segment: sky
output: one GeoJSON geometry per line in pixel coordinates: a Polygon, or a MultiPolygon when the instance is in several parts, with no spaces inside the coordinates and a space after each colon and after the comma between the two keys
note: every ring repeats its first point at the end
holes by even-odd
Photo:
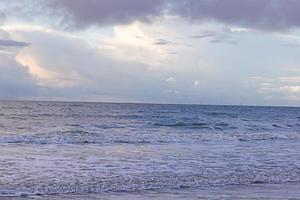
{"type": "Polygon", "coordinates": [[[300,106],[300,0],[295,0],[0,0],[0,99],[31,100],[130,102],[207,104],[300,106]]]}

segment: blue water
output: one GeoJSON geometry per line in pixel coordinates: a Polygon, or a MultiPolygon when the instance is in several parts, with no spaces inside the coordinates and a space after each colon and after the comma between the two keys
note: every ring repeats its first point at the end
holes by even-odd
{"type": "Polygon", "coordinates": [[[300,108],[268,107],[212,106],[181,105],[125,104],[91,103],[38,102],[17,102],[1,101],[0,109],[0,197],[30,199],[46,197],[60,199],[89,199],[107,198],[112,199],[168,199],[217,198],[222,199],[267,197],[300,198],[300,108]]]}

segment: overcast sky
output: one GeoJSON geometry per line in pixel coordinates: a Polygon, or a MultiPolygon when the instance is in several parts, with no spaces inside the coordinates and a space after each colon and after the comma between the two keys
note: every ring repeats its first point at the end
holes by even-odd
{"type": "Polygon", "coordinates": [[[261,105],[277,105],[300,106],[300,0],[295,0],[0,0],[0,99],[95,101],[214,104],[261,105]]]}

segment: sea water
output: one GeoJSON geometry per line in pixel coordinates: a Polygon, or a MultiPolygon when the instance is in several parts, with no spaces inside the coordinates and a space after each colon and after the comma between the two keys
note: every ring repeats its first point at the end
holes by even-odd
{"type": "Polygon", "coordinates": [[[0,199],[256,199],[275,199],[300,198],[300,108],[282,107],[213,106],[184,105],[134,104],[99,103],[42,102],[1,101],[0,106],[0,199]]]}

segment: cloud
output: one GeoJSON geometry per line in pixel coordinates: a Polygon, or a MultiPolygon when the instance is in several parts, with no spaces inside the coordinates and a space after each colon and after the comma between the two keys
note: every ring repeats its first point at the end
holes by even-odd
{"type": "Polygon", "coordinates": [[[300,86],[285,86],[287,85],[279,87],[280,92],[281,91],[285,91],[289,93],[295,93],[300,94],[300,86]]]}
{"type": "Polygon", "coordinates": [[[4,24],[6,16],[5,15],[3,12],[0,12],[0,26],[2,26],[4,24]]]}
{"type": "Polygon", "coordinates": [[[176,90],[167,89],[162,92],[169,94],[168,95],[170,94],[173,95],[180,95],[180,92],[176,90]]]}
{"type": "Polygon", "coordinates": [[[6,40],[0,39],[0,46],[11,47],[22,47],[29,46],[29,43],[16,41],[14,40],[6,40]]]}
{"type": "Polygon", "coordinates": [[[197,80],[196,79],[193,83],[194,87],[198,87],[199,85],[199,81],[197,80]]]}
{"type": "Polygon", "coordinates": [[[153,44],[158,45],[167,45],[172,44],[172,42],[164,39],[159,39],[153,44]]]}
{"type": "Polygon", "coordinates": [[[300,84],[300,76],[294,76],[292,77],[280,77],[276,79],[280,82],[287,83],[296,83],[300,84]]]}
{"type": "Polygon", "coordinates": [[[249,78],[259,84],[257,89],[259,93],[264,95],[266,99],[271,100],[278,99],[292,101],[299,101],[300,99],[300,77],[296,76],[292,76],[290,77],[277,77],[273,78],[267,77],[251,77],[249,78]]]}
{"type": "Polygon", "coordinates": [[[202,34],[194,35],[190,36],[190,38],[197,39],[201,39],[213,37],[217,36],[217,33],[204,33],[202,34]]]}
{"type": "Polygon", "coordinates": [[[181,17],[194,22],[206,22],[213,21],[235,27],[237,31],[243,30],[254,29],[268,31],[283,31],[294,28],[299,28],[300,24],[300,13],[298,12],[300,5],[300,1],[296,0],[221,0],[150,0],[92,0],[42,0],[38,2],[32,0],[13,2],[6,0],[0,2],[5,9],[0,16],[0,25],[7,14],[7,18],[14,16],[23,21],[38,23],[46,22],[60,28],[65,27],[79,29],[88,27],[93,25],[104,26],[108,25],[127,24],[135,21],[150,22],[159,17],[161,19],[171,16],[181,17]]]}
{"type": "Polygon", "coordinates": [[[14,55],[9,55],[0,53],[0,98],[3,99],[8,99],[10,98],[17,99],[21,97],[28,96],[32,96],[36,95],[39,89],[35,83],[32,77],[28,72],[26,67],[15,61],[14,55]]]}
{"type": "Polygon", "coordinates": [[[63,9],[73,21],[73,25],[78,28],[86,27],[93,24],[101,25],[120,24],[129,23],[137,20],[142,21],[150,21],[152,17],[154,17],[162,14],[166,0],[154,0],[150,1],[132,0],[83,0],[49,0],[50,7],[57,9],[63,9]]]}
{"type": "Polygon", "coordinates": [[[68,13],[73,22],[76,27],[85,27],[92,24],[104,25],[111,24],[116,24],[129,23],[133,21],[150,21],[155,17],[167,14],[178,15],[193,21],[203,21],[212,20],[223,23],[237,26],[246,27],[263,30],[283,30],[300,26],[300,12],[299,14],[300,1],[296,0],[245,0],[241,1],[233,0],[184,0],[180,1],[174,0],[155,0],[151,1],[131,0],[109,0],[84,0],[48,0],[51,7],[63,9],[68,13]]]}
{"type": "Polygon", "coordinates": [[[136,60],[126,60],[117,56],[115,48],[108,49],[103,47],[101,42],[91,44],[83,39],[59,32],[19,30],[16,34],[23,40],[28,41],[35,44],[21,51],[17,56],[17,60],[28,67],[28,71],[32,77],[35,77],[36,83],[47,91],[49,96],[44,95],[44,99],[54,97],[66,97],[66,99],[90,99],[94,101],[99,101],[114,100],[135,102],[148,101],[154,101],[159,98],[163,98],[158,94],[166,88],[164,79],[151,71],[149,66],[136,60]]]}
{"type": "Polygon", "coordinates": [[[263,30],[282,30],[292,28],[296,28],[300,26],[300,12],[299,14],[300,1],[296,0],[245,0],[241,1],[233,0],[183,0],[174,5],[174,13],[178,14],[193,21],[204,21],[211,20],[227,24],[244,27],[248,27],[263,30]]]}
{"type": "MultiPolygon", "coordinates": [[[[6,38],[4,39],[0,39],[0,99],[18,99],[22,97],[29,96],[35,96],[40,89],[35,83],[35,79],[29,74],[27,67],[19,63],[15,59],[15,57],[21,48],[15,48],[11,49],[10,47],[23,47],[29,45],[24,42],[20,42],[10,39],[9,33],[4,30],[0,28],[0,38],[6,38]]],[[[1,19],[1,14],[0,17],[1,19]]]]}
{"type": "MultiPolygon", "coordinates": [[[[7,17],[7,24],[2,27],[14,37],[8,37],[0,31],[0,38],[4,43],[0,48],[15,54],[19,64],[15,62],[12,54],[12,67],[20,72],[18,76],[6,69],[1,70],[13,80],[6,79],[6,83],[17,88],[23,88],[13,94],[26,95],[21,91],[39,92],[38,96],[46,99],[61,97],[67,100],[82,99],[94,99],[95,101],[125,99],[132,101],[147,102],[166,102],[170,100],[178,103],[249,104],[253,103],[262,104],[275,104],[282,102],[273,99],[294,96],[298,95],[289,91],[298,87],[299,83],[286,81],[300,71],[288,72],[284,66],[293,66],[298,69],[298,53],[295,49],[282,47],[278,36],[287,34],[262,33],[251,29],[259,27],[254,24],[218,19],[213,12],[207,12],[208,17],[199,18],[199,14],[191,17],[183,12],[184,4],[179,5],[182,1],[169,0],[157,1],[159,5],[148,5],[148,1],[139,1],[142,5],[158,7],[158,12],[151,12],[147,9],[138,14],[128,8],[126,16],[122,16],[123,10],[115,8],[128,5],[118,4],[113,8],[105,7],[104,2],[111,3],[116,1],[77,1],[72,5],[68,2],[51,0],[48,8],[57,9],[58,16],[49,17],[49,21],[58,17],[65,17],[66,23],[70,23],[76,30],[67,30],[55,26],[47,21],[43,24],[37,24],[35,20],[27,21],[19,18],[7,17]],[[255,75],[266,77],[282,77],[274,82],[266,80],[255,87],[243,83],[247,77],[255,75]],[[33,44],[25,48],[8,48],[9,45],[22,46],[18,41],[24,41],[28,44],[33,44]],[[140,21],[149,22],[157,16],[166,15],[151,23],[135,22],[140,21]],[[81,7],[90,12],[83,13],[76,10],[81,8],[78,4],[86,4],[81,7]],[[90,10],[91,2],[100,13],[94,13],[90,10]],[[175,98],[163,91],[177,91],[175,98]],[[237,41],[239,46],[225,44],[237,41]],[[105,8],[116,12],[101,12],[105,8]],[[269,101],[263,101],[268,96],[274,97],[269,101]],[[185,19],[192,19],[193,23],[188,23],[185,19]],[[210,19],[219,23],[210,23],[210,19]],[[102,3],[104,7],[98,7],[102,3]],[[98,27],[108,25],[108,27],[98,27]],[[283,79],[285,75],[288,79],[283,79]],[[260,91],[265,93],[256,93],[260,91]]],[[[213,4],[215,0],[207,1],[194,1],[195,8],[202,2],[213,4]]],[[[37,12],[33,12],[32,17],[40,19],[37,12]]],[[[45,15],[52,12],[45,11],[45,15]]],[[[296,30],[290,34],[297,34],[296,30]]],[[[15,4],[22,1],[14,1],[15,4]]]]}
{"type": "Polygon", "coordinates": [[[300,46],[300,45],[297,41],[297,43],[285,43],[281,44],[282,46],[294,48],[299,48],[300,46]]]}
{"type": "Polygon", "coordinates": [[[171,77],[167,78],[165,81],[168,83],[176,83],[177,80],[175,79],[177,78],[171,77]]]}
{"type": "Polygon", "coordinates": [[[214,40],[210,40],[209,43],[220,44],[220,43],[234,45],[239,44],[237,42],[233,40],[221,39],[212,39],[214,40]]]}
{"type": "Polygon", "coordinates": [[[238,42],[232,39],[233,33],[231,30],[225,29],[223,28],[222,30],[208,31],[203,31],[198,34],[196,34],[189,36],[190,39],[199,40],[206,40],[210,43],[219,44],[219,43],[235,45],[238,42]]]}

